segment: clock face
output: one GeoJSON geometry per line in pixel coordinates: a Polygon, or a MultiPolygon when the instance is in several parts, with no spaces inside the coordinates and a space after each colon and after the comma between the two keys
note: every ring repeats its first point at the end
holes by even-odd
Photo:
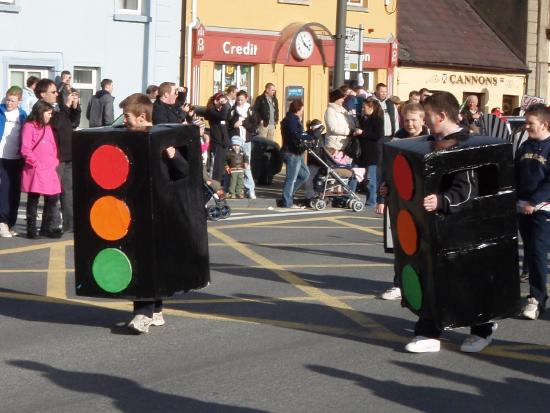
{"type": "Polygon", "coordinates": [[[293,49],[293,53],[296,58],[300,60],[304,60],[308,58],[313,54],[314,48],[314,41],[313,37],[310,32],[306,31],[302,31],[297,34],[296,37],[293,49]]]}

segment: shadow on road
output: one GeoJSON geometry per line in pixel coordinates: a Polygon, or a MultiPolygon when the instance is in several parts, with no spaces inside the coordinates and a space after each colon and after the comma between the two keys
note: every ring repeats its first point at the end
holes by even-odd
{"type": "Polygon", "coordinates": [[[395,380],[382,380],[330,367],[315,365],[305,366],[314,372],[350,382],[369,390],[376,396],[422,412],[438,413],[450,410],[460,412],[466,411],[517,412],[538,412],[547,411],[550,401],[550,394],[548,385],[536,381],[510,377],[503,382],[454,372],[421,364],[405,362],[393,362],[399,367],[404,369],[402,377],[415,377],[415,381],[422,382],[422,375],[428,378],[424,382],[428,381],[432,378],[441,381],[461,385],[471,386],[473,390],[469,392],[446,388],[403,384],[395,380]]]}
{"type": "Polygon", "coordinates": [[[10,360],[8,364],[19,368],[34,371],[49,379],[53,383],[65,389],[79,393],[94,394],[110,398],[116,408],[123,412],[133,413],[138,412],[174,412],[179,411],[197,412],[250,413],[255,412],[259,413],[264,411],[237,406],[232,406],[216,403],[207,402],[187,397],[164,393],[146,388],[133,380],[104,374],[78,372],[60,369],[41,363],[25,360],[10,360]]]}

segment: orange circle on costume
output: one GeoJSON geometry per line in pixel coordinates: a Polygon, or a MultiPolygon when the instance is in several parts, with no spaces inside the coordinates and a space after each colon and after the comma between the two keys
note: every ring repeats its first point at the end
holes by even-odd
{"type": "Polygon", "coordinates": [[[414,254],[417,250],[418,235],[415,223],[411,215],[408,211],[403,209],[399,213],[397,219],[397,232],[400,246],[405,253],[410,256],[414,254]]]}
{"type": "Polygon", "coordinates": [[[412,170],[410,166],[409,162],[405,156],[399,154],[394,158],[393,165],[393,179],[398,193],[401,198],[408,201],[412,198],[414,190],[414,183],[412,170]]]}
{"type": "Polygon", "coordinates": [[[120,239],[125,236],[128,232],[129,225],[131,220],[130,211],[126,203],[112,196],[104,196],[95,201],[90,211],[90,222],[93,229],[98,236],[106,240],[113,241],[120,239]]]}

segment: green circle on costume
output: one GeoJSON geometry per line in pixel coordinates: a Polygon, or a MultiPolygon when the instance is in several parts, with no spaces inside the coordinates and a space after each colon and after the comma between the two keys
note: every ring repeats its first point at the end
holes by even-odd
{"type": "Polygon", "coordinates": [[[132,266],[127,256],[120,250],[113,248],[107,248],[99,252],[95,258],[92,267],[92,272],[95,280],[100,287],[105,291],[111,293],[117,293],[123,291],[129,284],[132,278],[132,266]]]}
{"type": "Polygon", "coordinates": [[[402,271],[402,280],[403,292],[405,297],[411,308],[418,311],[422,306],[422,289],[419,277],[415,270],[410,265],[406,265],[402,271]]]}

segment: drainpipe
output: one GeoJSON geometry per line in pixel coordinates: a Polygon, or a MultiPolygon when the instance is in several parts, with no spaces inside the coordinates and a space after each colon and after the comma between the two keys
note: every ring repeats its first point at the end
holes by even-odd
{"type": "Polygon", "coordinates": [[[197,22],[197,0],[192,0],[191,13],[191,22],[188,27],[187,38],[187,56],[186,79],[186,85],[189,89],[188,96],[191,96],[190,91],[191,93],[192,65],[192,56],[193,52],[192,47],[192,29],[196,26],[197,22]]]}

